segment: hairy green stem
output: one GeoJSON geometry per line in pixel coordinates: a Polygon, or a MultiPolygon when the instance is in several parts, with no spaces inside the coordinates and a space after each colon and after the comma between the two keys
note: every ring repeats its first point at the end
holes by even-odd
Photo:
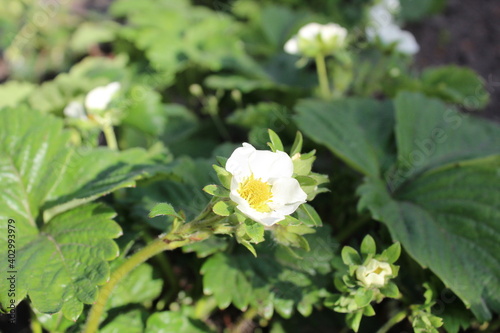
{"type": "Polygon", "coordinates": [[[150,258],[166,250],[172,250],[178,248],[187,244],[202,240],[208,237],[208,234],[197,237],[187,237],[177,240],[166,237],[159,238],[140,250],[130,257],[117,269],[112,273],[108,282],[100,288],[98,297],[96,301],[93,305],[90,311],[83,333],[92,333],[97,332],[105,306],[111,294],[115,287],[121,279],[130,273],[136,267],[150,258]]]}
{"type": "Polygon", "coordinates": [[[105,136],[107,144],[109,148],[114,150],[118,150],[118,146],[115,134],[113,128],[114,127],[110,124],[104,124],[102,127],[103,132],[105,136]]]}
{"type": "Polygon", "coordinates": [[[405,310],[401,311],[396,314],[385,323],[377,332],[378,333],[385,333],[389,331],[393,326],[397,324],[403,320],[407,317],[407,314],[405,310]]]}
{"type": "Polygon", "coordinates": [[[322,54],[315,56],[315,58],[317,71],[321,94],[322,98],[327,99],[331,98],[330,97],[330,89],[327,71],[326,69],[325,58],[322,54]]]}

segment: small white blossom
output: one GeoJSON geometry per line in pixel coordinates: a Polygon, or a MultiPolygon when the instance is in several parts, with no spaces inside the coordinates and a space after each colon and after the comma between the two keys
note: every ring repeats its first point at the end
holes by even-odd
{"type": "Polygon", "coordinates": [[[411,55],[416,54],[420,49],[418,44],[413,34],[408,31],[402,30],[399,26],[395,25],[389,25],[381,28],[369,27],[366,29],[367,37],[369,41],[379,41],[382,45],[387,46],[394,45],[395,50],[401,53],[411,55]]]}
{"type": "Polygon", "coordinates": [[[84,106],[79,102],[74,101],[72,102],[71,102],[64,108],[63,113],[67,118],[79,119],[83,120],[88,119],[84,109],[84,106]]]}
{"type": "Polygon", "coordinates": [[[284,49],[287,53],[294,54],[299,54],[311,57],[315,57],[317,55],[325,55],[333,53],[339,49],[343,48],[346,44],[347,30],[339,25],[332,23],[324,25],[316,23],[309,23],[301,28],[296,35],[286,42],[284,49]]]}
{"type": "Polygon", "coordinates": [[[280,151],[274,152],[255,149],[251,144],[244,143],[242,147],[236,149],[227,161],[226,170],[233,175],[230,188],[230,198],[237,204],[237,208],[249,218],[266,226],[270,226],[284,219],[295,211],[301,203],[305,203],[307,196],[296,179],[292,178],[293,172],[293,163],[288,154],[280,151]]]}
{"type": "Polygon", "coordinates": [[[85,99],[85,107],[89,110],[94,110],[101,111],[106,109],[112,98],[116,93],[120,90],[121,86],[119,82],[113,82],[105,86],[102,86],[95,88],[88,93],[85,99]]]}
{"type": "Polygon", "coordinates": [[[356,276],[359,281],[368,288],[373,287],[377,288],[382,287],[386,284],[388,279],[392,276],[392,269],[389,263],[379,261],[375,259],[371,259],[367,265],[363,265],[358,267],[356,271],[356,276]]]}

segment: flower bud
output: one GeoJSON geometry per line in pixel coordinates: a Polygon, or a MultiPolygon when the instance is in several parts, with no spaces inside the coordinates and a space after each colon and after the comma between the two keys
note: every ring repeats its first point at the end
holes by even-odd
{"type": "Polygon", "coordinates": [[[371,259],[366,265],[359,266],[356,271],[356,278],[365,286],[369,288],[373,287],[378,288],[383,287],[387,282],[393,273],[392,269],[389,263],[385,262],[381,262],[375,259],[371,259]]]}
{"type": "Polygon", "coordinates": [[[347,34],[347,30],[344,28],[334,23],[323,25],[316,23],[311,23],[304,26],[299,30],[297,35],[293,37],[285,44],[284,48],[287,53],[294,54],[299,54],[310,57],[315,57],[319,55],[326,55],[335,53],[336,51],[345,47],[347,34]]]}

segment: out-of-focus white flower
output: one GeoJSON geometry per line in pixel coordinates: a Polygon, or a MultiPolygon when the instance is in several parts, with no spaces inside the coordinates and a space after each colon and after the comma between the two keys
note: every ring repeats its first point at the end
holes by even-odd
{"type": "Polygon", "coordinates": [[[309,23],[301,28],[296,35],[286,42],[284,49],[287,53],[294,54],[299,54],[311,57],[314,57],[318,55],[324,55],[331,54],[344,47],[346,43],[347,31],[346,29],[334,23],[323,25],[316,23],[309,23]]]}
{"type": "Polygon", "coordinates": [[[416,54],[420,49],[418,44],[413,34],[408,31],[402,29],[398,26],[393,24],[379,28],[372,27],[368,27],[366,30],[367,37],[370,42],[379,41],[382,45],[387,46],[394,45],[395,50],[401,53],[411,55],[416,54]]]}
{"type": "Polygon", "coordinates": [[[356,271],[356,278],[365,286],[369,288],[374,287],[378,288],[382,287],[386,284],[388,279],[392,276],[392,269],[389,263],[379,261],[375,259],[371,259],[367,265],[363,265],[358,267],[356,271]]]}
{"type": "Polygon", "coordinates": [[[92,110],[101,111],[106,109],[112,98],[116,93],[120,90],[121,86],[119,82],[113,82],[105,86],[102,86],[92,89],[87,95],[85,99],[85,106],[88,110],[92,110]]]}
{"type": "Polygon", "coordinates": [[[400,5],[399,0],[382,0],[377,3],[369,9],[368,16],[371,26],[381,27],[389,25],[395,24],[394,16],[398,13],[400,9],[400,5]]]}
{"type": "Polygon", "coordinates": [[[307,196],[296,179],[292,178],[293,172],[293,163],[288,154],[280,151],[274,152],[262,150],[257,150],[251,145],[243,142],[243,147],[237,148],[226,162],[226,170],[233,175],[230,188],[230,198],[237,204],[237,208],[244,214],[253,220],[266,226],[270,226],[284,219],[295,211],[299,205],[306,201],[307,196]]]}
{"type": "Polygon", "coordinates": [[[63,111],[64,115],[68,118],[79,119],[83,120],[88,119],[86,114],[84,108],[83,104],[79,102],[74,101],[72,102],[71,102],[65,107],[63,111]]]}

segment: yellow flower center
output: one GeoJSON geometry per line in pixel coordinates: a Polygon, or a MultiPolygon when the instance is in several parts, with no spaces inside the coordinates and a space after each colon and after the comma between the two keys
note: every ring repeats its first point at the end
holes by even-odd
{"type": "Polygon", "coordinates": [[[260,179],[255,179],[253,175],[247,178],[239,184],[237,192],[239,193],[239,195],[249,203],[250,207],[260,212],[270,212],[271,210],[267,203],[272,202],[272,194],[271,190],[272,186],[268,183],[264,182],[260,179]]]}
{"type": "Polygon", "coordinates": [[[378,274],[382,273],[383,271],[384,270],[380,267],[377,267],[374,271],[373,273],[378,274]]]}

